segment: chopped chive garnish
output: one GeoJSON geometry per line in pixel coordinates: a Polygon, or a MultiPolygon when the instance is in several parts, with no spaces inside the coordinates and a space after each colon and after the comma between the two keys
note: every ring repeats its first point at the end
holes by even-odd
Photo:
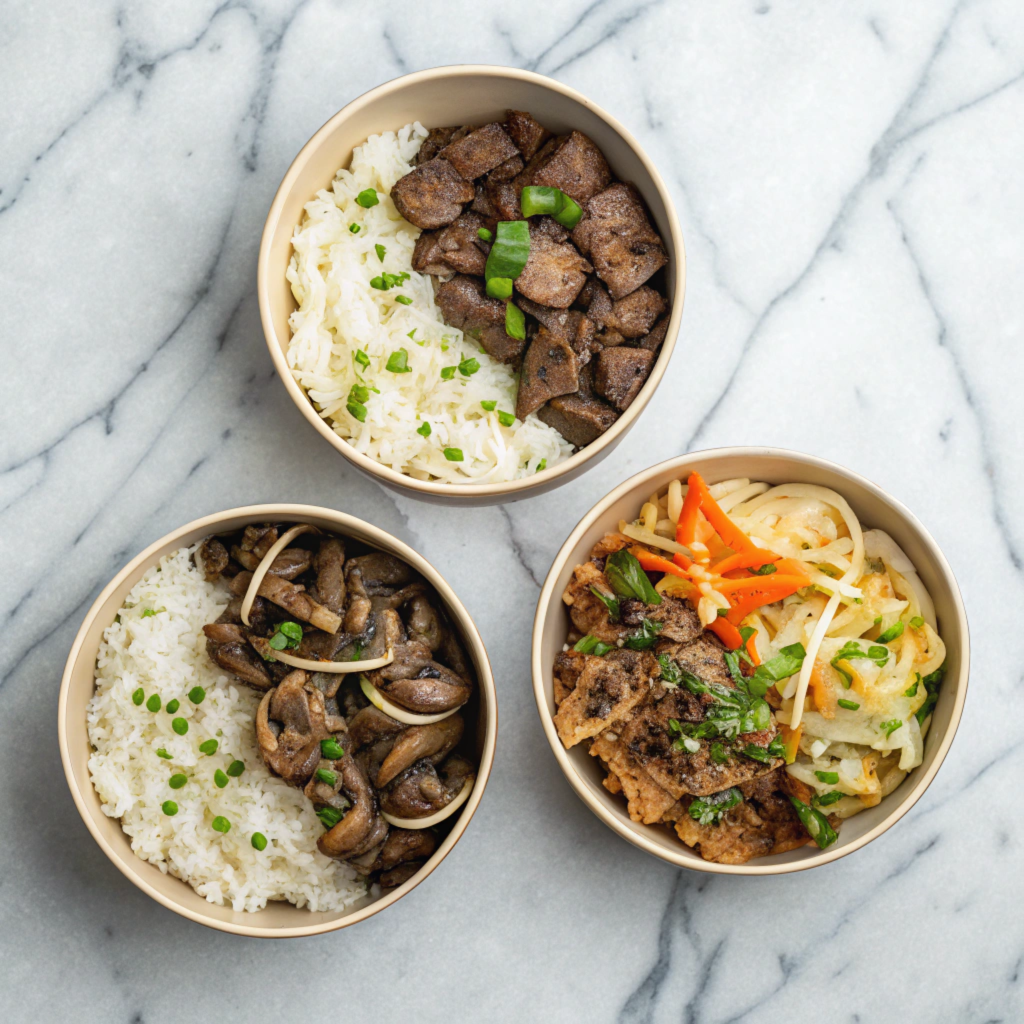
{"type": "Polygon", "coordinates": [[[902,720],[897,719],[893,719],[882,723],[879,727],[881,731],[885,733],[887,739],[898,729],[902,727],[903,723],[902,720]]]}
{"type": "Polygon", "coordinates": [[[243,761],[237,759],[232,761],[227,770],[227,775],[234,778],[242,775],[245,769],[245,765],[243,761]]]}
{"type": "Polygon", "coordinates": [[[370,362],[368,354],[363,350],[356,350],[353,354],[353,360],[365,369],[369,366],[370,362]]]}
{"type": "Polygon", "coordinates": [[[858,710],[861,706],[859,703],[845,699],[839,699],[837,703],[841,707],[848,710],[858,710]]]}
{"type": "Polygon", "coordinates": [[[805,828],[820,849],[825,849],[836,841],[838,836],[824,815],[795,798],[790,796],[790,801],[805,828]]]}
{"type": "Polygon", "coordinates": [[[131,698],[133,702],[136,706],[141,706],[145,699],[145,694],[143,688],[141,686],[132,693],[131,698]]]}
{"type": "Polygon", "coordinates": [[[910,624],[912,628],[919,629],[924,625],[924,621],[923,617],[919,616],[915,616],[910,619],[910,624]]]}
{"type": "Polygon", "coordinates": [[[389,356],[386,366],[386,371],[394,373],[401,373],[412,372],[408,364],[408,351],[404,348],[400,348],[389,356]]]}
{"type": "Polygon", "coordinates": [[[337,782],[337,774],[334,772],[327,769],[318,768],[315,773],[315,776],[317,780],[331,787],[335,786],[337,782]]]}
{"type": "Polygon", "coordinates": [[[146,609],[142,613],[143,618],[156,616],[157,612],[153,609],[146,609]]]}
{"type": "Polygon", "coordinates": [[[347,411],[360,422],[365,422],[367,415],[367,409],[365,405],[350,398],[347,403],[347,411]]]}
{"type": "Polygon", "coordinates": [[[417,429],[418,434],[424,437],[430,436],[432,429],[429,422],[424,421],[417,429]]]}
{"type": "Polygon", "coordinates": [[[824,783],[834,785],[838,784],[839,780],[839,776],[837,772],[820,771],[816,770],[814,773],[818,780],[824,783]]]}
{"type": "Polygon", "coordinates": [[[915,673],[915,682],[904,692],[904,696],[909,697],[916,697],[921,679],[920,673],[915,673]]]}
{"type": "Polygon", "coordinates": [[[578,641],[573,647],[573,651],[584,654],[591,654],[598,657],[602,657],[613,649],[612,646],[600,640],[591,634],[587,634],[578,641]]]}
{"type": "Polygon", "coordinates": [[[832,790],[828,792],[820,795],[816,794],[812,797],[812,804],[818,806],[827,806],[837,802],[842,799],[845,794],[840,790],[832,790]]]}
{"type": "Polygon", "coordinates": [[[415,340],[416,328],[413,328],[407,335],[410,339],[415,340]]]}
{"type": "Polygon", "coordinates": [[[337,760],[343,757],[344,753],[343,749],[334,738],[328,738],[321,741],[320,745],[322,755],[331,760],[337,760]]]}
{"type": "Polygon", "coordinates": [[[494,411],[497,405],[497,400],[482,400],[480,404],[484,410],[489,412],[494,411]]]}
{"type": "Polygon", "coordinates": [[[504,411],[498,411],[498,416],[499,422],[502,426],[509,427],[513,426],[515,420],[515,416],[513,413],[504,411]]]}
{"type": "Polygon", "coordinates": [[[507,335],[517,340],[525,340],[526,334],[525,321],[525,317],[521,309],[511,302],[507,302],[506,308],[505,328],[507,335]]]}
{"type": "Polygon", "coordinates": [[[206,694],[205,689],[202,687],[197,685],[190,690],[187,695],[189,700],[196,705],[201,704],[205,698],[206,694]]]}
{"type": "Polygon", "coordinates": [[[178,806],[174,801],[168,800],[162,803],[162,810],[165,815],[170,816],[175,816],[178,812],[178,806]]]}
{"type": "Polygon", "coordinates": [[[214,781],[216,786],[221,789],[225,788],[229,781],[228,777],[222,770],[217,769],[214,774],[214,781]]]}
{"type": "Polygon", "coordinates": [[[710,747],[710,758],[717,764],[723,764],[727,762],[729,758],[724,746],[721,742],[713,742],[710,747]]]}
{"type": "Polygon", "coordinates": [[[215,739],[208,739],[199,745],[199,751],[205,755],[211,755],[217,752],[219,741],[215,739]]]}
{"type": "Polygon", "coordinates": [[[878,640],[879,644],[887,644],[898,638],[903,634],[905,627],[903,621],[899,620],[879,635],[878,640]]]}
{"type": "Polygon", "coordinates": [[[360,225],[352,222],[349,226],[349,231],[354,234],[360,232],[360,225]]]}
{"type": "Polygon", "coordinates": [[[168,784],[172,789],[177,790],[185,786],[188,780],[187,775],[180,773],[175,773],[168,779],[168,784]]]}
{"type": "Polygon", "coordinates": [[[493,234],[488,228],[479,228],[477,233],[479,239],[489,242],[493,240],[493,234]]]}
{"type": "Polygon", "coordinates": [[[380,243],[376,243],[374,248],[377,256],[380,261],[383,262],[387,251],[385,246],[380,243]]]}
{"type": "Polygon", "coordinates": [[[448,366],[441,369],[440,374],[441,378],[445,380],[449,380],[453,379],[457,369],[457,366],[448,366]]]}
{"type": "Polygon", "coordinates": [[[475,358],[472,357],[461,361],[458,367],[458,371],[464,376],[469,376],[477,372],[480,368],[480,362],[475,358]]]}
{"type": "Polygon", "coordinates": [[[164,748],[158,748],[156,752],[157,756],[163,759],[172,759],[172,755],[164,748]]]}
{"type": "Polygon", "coordinates": [[[382,275],[372,277],[369,283],[371,287],[380,290],[387,290],[389,286],[382,275]]]}
{"type": "Polygon", "coordinates": [[[486,283],[486,294],[490,297],[502,300],[508,299],[511,297],[513,289],[513,283],[510,278],[500,277],[492,277],[486,283]]]}
{"type": "Polygon", "coordinates": [[[411,305],[413,300],[409,297],[405,295],[398,295],[394,297],[394,301],[401,304],[406,305],[411,305]]]}
{"type": "Polygon", "coordinates": [[[146,706],[149,711],[154,713],[159,711],[162,705],[161,699],[158,694],[153,694],[147,699],[146,706]]]}
{"type": "Polygon", "coordinates": [[[262,851],[266,849],[268,841],[264,835],[259,832],[255,832],[251,839],[251,846],[258,851],[262,851]]]}
{"type": "Polygon", "coordinates": [[[331,829],[341,821],[344,813],[330,806],[320,808],[315,812],[321,822],[327,829],[331,829]]]}
{"type": "Polygon", "coordinates": [[[180,702],[176,699],[172,699],[172,700],[168,702],[165,709],[167,713],[172,714],[176,713],[180,706],[180,702]]]}
{"type": "Polygon", "coordinates": [[[229,820],[222,816],[216,816],[211,823],[211,827],[216,831],[220,833],[227,833],[231,827],[229,820]]]}
{"type": "Polygon", "coordinates": [[[462,450],[458,448],[445,448],[443,451],[444,457],[451,462],[460,462],[464,460],[464,456],[462,450]]]}
{"type": "Polygon", "coordinates": [[[368,209],[378,204],[379,200],[377,192],[372,188],[367,188],[359,193],[356,198],[357,204],[364,208],[368,209]]]}
{"type": "Polygon", "coordinates": [[[535,472],[540,472],[546,469],[547,463],[546,458],[542,458],[538,464],[535,472]]]}
{"type": "Polygon", "coordinates": [[[174,732],[179,735],[184,735],[188,732],[189,724],[186,719],[179,717],[173,719],[171,724],[174,732]]]}

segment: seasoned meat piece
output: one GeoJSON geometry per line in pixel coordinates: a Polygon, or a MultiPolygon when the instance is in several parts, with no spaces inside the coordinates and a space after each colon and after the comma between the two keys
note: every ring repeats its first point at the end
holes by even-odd
{"type": "Polygon", "coordinates": [[[602,657],[586,655],[586,665],[579,675],[575,689],[563,701],[554,717],[556,728],[564,746],[568,748],[603,731],[612,721],[623,718],[648,694],[650,681],[658,666],[654,657],[648,652],[639,652],[623,648],[613,651],[602,657]]]}
{"type": "Polygon", "coordinates": [[[470,209],[474,212],[479,214],[489,220],[495,220],[499,219],[498,211],[489,195],[486,180],[475,184],[475,197],[470,209]]]}
{"type": "Polygon", "coordinates": [[[729,687],[734,685],[723,656],[726,649],[715,635],[699,628],[699,620],[687,602],[676,601],[674,605],[669,606],[673,611],[661,611],[668,603],[667,597],[661,606],[652,610],[649,617],[658,621],[660,615],[665,616],[665,622],[656,647],[658,654],[664,654],[678,663],[680,667],[707,682],[729,687]],[[696,630],[696,636],[691,638],[690,630],[696,630]]]}
{"type": "MultiPolygon", "coordinates": [[[[310,551],[300,548],[287,548],[275,558],[268,571],[271,574],[290,581],[304,572],[311,566],[312,555],[310,551]]],[[[245,551],[235,544],[232,548],[232,557],[247,570],[254,571],[263,559],[253,551],[245,551]]]]}
{"type": "Polygon", "coordinates": [[[543,143],[551,137],[551,133],[538,122],[526,111],[507,110],[506,130],[524,158],[528,160],[534,156],[543,143]]]}
{"type": "Polygon", "coordinates": [[[666,316],[657,322],[648,334],[636,342],[637,347],[645,349],[656,354],[663,343],[666,336],[670,318],[666,316]]]}
{"type": "Polygon", "coordinates": [[[600,565],[603,570],[607,556],[626,547],[630,546],[635,542],[619,533],[608,533],[596,542],[591,551],[591,559],[596,562],[600,559],[600,565]]]}
{"type": "Polygon", "coordinates": [[[767,765],[743,756],[733,756],[723,765],[718,764],[710,758],[710,741],[702,740],[698,752],[677,751],[673,747],[675,738],[669,728],[669,720],[696,723],[704,720],[708,698],[692,694],[682,685],[665,694],[661,700],[648,700],[634,711],[621,733],[621,738],[631,754],[656,783],[677,799],[687,794],[702,796],[713,793],[764,774],[781,764],[781,759],[767,765]]]}
{"type": "Polygon", "coordinates": [[[410,829],[392,828],[386,840],[372,865],[372,871],[390,871],[399,865],[414,862],[420,865],[433,854],[437,844],[434,834],[428,829],[410,829]]]}
{"type": "Polygon", "coordinates": [[[728,810],[719,825],[701,825],[687,814],[680,816],[675,826],[677,834],[688,846],[697,847],[705,860],[728,864],[742,864],[754,857],[785,852],[812,842],[785,794],[785,770],[781,768],[738,786],[744,797],[743,802],[728,810]]]}
{"type": "Polygon", "coordinates": [[[666,303],[662,296],[651,287],[643,285],[623,298],[615,301],[609,313],[604,316],[604,324],[627,338],[638,338],[648,333],[657,319],[666,310],[666,303]]]}
{"type": "Polygon", "coordinates": [[[511,181],[523,171],[525,165],[521,156],[517,155],[512,157],[493,169],[487,176],[487,181],[497,184],[511,181]]]}
{"type": "Polygon", "coordinates": [[[604,348],[596,357],[595,390],[621,412],[627,409],[641,389],[649,374],[654,361],[654,354],[645,349],[622,347],[604,348]]]}
{"type": "Polygon", "coordinates": [[[637,289],[669,260],[661,239],[650,223],[641,198],[634,186],[628,183],[618,182],[596,195],[587,203],[585,216],[573,231],[573,240],[582,253],[590,259],[602,281],[606,284],[613,299],[620,299],[637,289]]]}
{"type": "Polygon", "coordinates": [[[277,687],[268,691],[259,705],[256,718],[256,735],[262,758],[270,771],[293,785],[304,786],[312,775],[321,759],[320,742],[330,735],[325,722],[325,710],[323,693],[307,684],[307,674],[301,670],[292,670],[277,687]]]}
{"type": "Polygon", "coordinates": [[[360,592],[370,596],[381,595],[389,596],[395,593],[397,588],[404,587],[417,579],[416,575],[409,565],[400,559],[384,552],[375,551],[368,554],[348,559],[344,567],[346,582],[351,586],[357,576],[362,589],[360,592]]]}
{"type": "Polygon", "coordinates": [[[436,300],[446,323],[463,330],[478,341],[492,357],[506,363],[517,363],[526,345],[526,341],[513,338],[505,332],[505,303],[487,296],[483,282],[473,277],[459,275],[441,285],[437,291],[436,300]]]}
{"type": "MultiPolygon", "coordinates": [[[[303,587],[268,573],[262,580],[258,589],[258,594],[285,609],[290,615],[309,622],[328,633],[336,633],[341,628],[342,622],[341,618],[329,609],[318,603],[305,592],[303,587]]],[[[231,582],[232,593],[243,595],[252,579],[252,572],[239,573],[231,582]]]]}
{"type": "Polygon", "coordinates": [[[581,292],[580,301],[586,303],[588,315],[602,329],[612,326],[615,321],[614,304],[605,287],[595,277],[588,280],[586,300],[581,292]]]}
{"type": "MultiPolygon", "coordinates": [[[[595,349],[600,347],[595,344],[595,328],[593,322],[585,315],[577,310],[550,308],[526,298],[520,297],[515,302],[524,312],[534,317],[553,334],[565,338],[570,344],[576,354],[580,370],[589,363],[595,349]]],[[[580,383],[581,391],[584,385],[580,383]]]]}
{"type": "Polygon", "coordinates": [[[278,539],[278,531],[277,526],[249,524],[244,530],[240,546],[243,551],[251,551],[261,560],[278,539]]]}
{"type": "Polygon", "coordinates": [[[475,770],[469,762],[457,755],[453,755],[437,769],[427,758],[417,762],[392,781],[380,794],[380,804],[385,812],[398,818],[413,818],[424,817],[442,809],[458,795],[467,781],[475,777],[475,770]]]}
{"type": "Polygon", "coordinates": [[[463,178],[470,182],[518,155],[517,147],[502,125],[495,122],[476,129],[457,141],[452,142],[442,150],[439,156],[447,160],[463,178]]]}
{"type": "Polygon", "coordinates": [[[417,761],[427,757],[436,766],[453,750],[463,735],[464,723],[460,714],[455,714],[437,723],[407,728],[397,737],[389,754],[382,764],[374,780],[376,787],[382,788],[417,761]]]}
{"type": "Polygon", "coordinates": [[[444,127],[431,129],[414,159],[414,165],[426,163],[438,155],[445,146],[469,134],[472,128],[467,126],[460,127],[444,127]]]}
{"type": "Polygon", "coordinates": [[[415,244],[412,260],[413,269],[419,272],[437,276],[449,275],[453,272],[451,267],[444,261],[444,251],[440,245],[439,239],[440,231],[423,232],[417,240],[415,244]]]}
{"type": "Polygon", "coordinates": [[[531,236],[535,233],[543,235],[558,243],[565,242],[569,239],[571,233],[551,217],[546,215],[530,217],[530,226],[531,236]]]}
{"type": "Polygon", "coordinates": [[[321,603],[336,614],[340,615],[344,608],[346,592],[344,573],[345,550],[342,542],[338,538],[330,537],[322,542],[315,558],[315,565],[317,573],[317,592],[321,603]]]}
{"type": "Polygon", "coordinates": [[[462,211],[462,204],[470,202],[475,198],[475,189],[471,183],[463,179],[448,161],[438,157],[420,165],[397,181],[391,190],[391,197],[400,214],[412,224],[423,229],[435,229],[451,223],[462,211]]]}
{"type": "MultiPolygon", "coordinates": [[[[663,594],[661,605],[647,607],[644,614],[652,621],[662,623],[662,628],[658,635],[661,645],[666,641],[675,641],[679,643],[688,643],[702,637],[704,633],[698,614],[689,602],[663,594]]],[[[716,664],[721,663],[722,647],[713,648],[716,664]]],[[[709,636],[707,643],[711,646],[712,640],[709,636]]]]}
{"type": "Polygon", "coordinates": [[[369,674],[370,681],[390,700],[414,712],[427,713],[438,713],[466,704],[472,692],[472,684],[442,664],[431,660],[414,675],[404,675],[406,669],[394,669],[398,658],[396,649],[396,662],[369,674]]]}
{"type": "Polygon", "coordinates": [[[600,149],[584,134],[574,130],[560,142],[540,164],[531,171],[529,185],[557,187],[581,205],[608,187],[612,179],[611,171],[600,149]]]}
{"type": "Polygon", "coordinates": [[[358,711],[351,719],[348,730],[351,752],[355,753],[367,747],[386,741],[392,741],[407,728],[372,705],[370,705],[358,711]]]}
{"type": "Polygon", "coordinates": [[[599,399],[578,394],[568,394],[552,399],[538,410],[538,417],[556,430],[568,441],[577,447],[583,447],[596,439],[616,421],[619,415],[617,411],[599,399]]]}
{"type": "MultiPolygon", "coordinates": [[[[303,631],[302,641],[294,651],[295,656],[308,659],[333,661],[338,653],[352,641],[353,637],[343,631],[333,634],[307,627],[303,631]]],[[[327,696],[333,696],[344,676],[338,674],[333,674],[333,680],[327,689],[332,690],[327,696]]]]}
{"type": "Polygon", "coordinates": [[[223,543],[214,536],[206,539],[199,550],[200,566],[203,570],[207,582],[216,580],[227,567],[229,560],[228,552],[223,543]]]}
{"type": "Polygon", "coordinates": [[[605,573],[591,561],[577,565],[563,595],[563,601],[568,607],[571,620],[575,628],[583,635],[592,635],[607,643],[615,643],[629,632],[629,628],[621,623],[612,623],[607,605],[594,594],[594,589],[613,597],[614,591],[605,573]]]}
{"type": "Polygon", "coordinates": [[[227,623],[214,623],[203,626],[203,630],[207,638],[207,653],[220,667],[233,674],[242,681],[259,690],[265,690],[272,686],[273,681],[262,660],[256,653],[248,641],[248,635],[241,626],[227,623]]]}
{"type": "Polygon", "coordinates": [[[569,341],[554,334],[542,326],[531,343],[523,362],[516,405],[516,414],[519,419],[524,419],[551,398],[577,391],[579,384],[578,360],[569,341]]]}
{"type": "Polygon", "coordinates": [[[564,699],[575,689],[580,675],[586,665],[586,655],[571,649],[569,651],[561,652],[556,656],[553,673],[554,681],[554,699],[556,707],[560,706],[564,699]]]}
{"type": "Polygon", "coordinates": [[[570,242],[557,242],[545,232],[530,225],[530,250],[528,260],[521,274],[515,281],[515,289],[530,300],[550,307],[567,308],[573,303],[585,283],[587,274],[593,269],[587,261],[583,259],[570,242]]]}
{"type": "Polygon", "coordinates": [[[627,748],[609,729],[593,740],[590,749],[590,755],[601,759],[606,769],[618,783],[617,790],[622,792],[628,803],[628,810],[631,820],[648,824],[658,823],[675,802],[674,798],[651,778],[630,754],[627,748]]]}
{"type": "Polygon", "coordinates": [[[488,181],[486,187],[487,197],[499,220],[514,220],[521,219],[520,188],[513,182],[494,182],[488,181]]]}
{"type": "Polygon", "coordinates": [[[491,243],[485,241],[480,238],[478,232],[480,228],[494,228],[494,223],[471,211],[465,211],[453,223],[439,232],[437,242],[443,259],[451,269],[463,274],[483,275],[491,243]]]}
{"type": "Polygon", "coordinates": [[[403,863],[392,869],[381,873],[378,880],[382,890],[387,891],[401,886],[415,875],[425,863],[425,861],[412,861],[403,863]]]}

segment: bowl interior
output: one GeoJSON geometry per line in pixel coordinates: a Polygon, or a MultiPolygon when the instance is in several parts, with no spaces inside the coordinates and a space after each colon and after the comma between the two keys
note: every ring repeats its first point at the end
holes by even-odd
{"type": "Polygon", "coordinates": [[[457,497],[477,499],[472,503],[498,502],[526,489],[538,493],[578,475],[583,462],[610,452],[654,392],[671,354],[680,321],[685,275],[685,257],[671,201],[657,175],[624,129],[572,90],[538,75],[507,68],[455,67],[416,73],[380,87],[355,100],[324,125],[302,150],[283,181],[268,217],[259,259],[259,291],[265,334],[280,376],[305,417],[352,462],[391,485],[416,491],[427,500],[457,497]],[[328,188],[339,168],[348,166],[354,149],[370,135],[399,128],[418,119],[426,128],[459,124],[480,124],[504,119],[507,108],[528,110],[556,134],[575,128],[590,136],[603,152],[616,176],[638,186],[671,260],[664,282],[672,311],[669,328],[659,358],[639,396],[606,434],[548,473],[523,481],[494,485],[422,483],[398,473],[354,451],[324,423],[288,370],[284,358],[291,336],[288,320],[296,305],[285,275],[292,254],[291,235],[303,216],[303,207],[321,189],[328,188]]]}
{"type": "Polygon", "coordinates": [[[535,690],[546,734],[570,782],[589,806],[619,834],[657,856],[682,866],[727,873],[767,874],[813,866],[851,852],[885,830],[914,804],[934,776],[956,731],[966,690],[969,654],[966,621],[958,589],[950,569],[932,539],[908,511],[869,482],[834,465],[797,453],[749,449],[697,453],[659,465],[622,485],[585,517],[558,555],[538,605],[533,651],[535,690]],[[711,484],[739,476],[771,483],[803,482],[831,487],[847,499],[865,528],[881,528],[890,534],[912,560],[935,603],[939,631],[947,647],[946,674],[925,744],[924,760],[888,798],[843,823],[838,843],[824,852],[811,847],[756,859],[738,867],[709,863],[687,847],[666,828],[636,824],[629,819],[624,801],[603,788],[604,772],[581,744],[566,752],[553,729],[552,716],[554,712],[552,666],[565,641],[570,621],[561,597],[576,565],[588,559],[593,544],[622,520],[634,520],[643,501],[674,478],[684,477],[695,469],[711,484]]]}
{"type": "Polygon", "coordinates": [[[160,902],[187,917],[224,930],[269,937],[316,933],[352,924],[385,908],[416,886],[440,863],[458,840],[481,799],[493,757],[496,729],[496,707],[493,683],[485,651],[473,623],[446,583],[425,560],[399,541],[357,519],[327,510],[300,506],[277,505],[235,510],[190,524],[143,552],[104,590],[89,614],[71,652],[62,687],[59,725],[62,756],[72,794],[88,828],[115,865],[129,879],[160,902]],[[217,532],[231,531],[251,522],[302,521],[396,554],[417,569],[436,589],[462,639],[474,668],[478,685],[464,712],[467,727],[462,746],[477,759],[479,769],[473,793],[430,860],[410,881],[378,899],[367,897],[342,912],[312,912],[285,902],[270,903],[264,910],[250,914],[209,903],[188,885],[135,855],[118,819],[107,817],[90,779],[88,761],[91,751],[86,728],[86,709],[94,689],[95,662],[103,631],[113,620],[129,591],[149,567],[166,554],[217,532]]]}

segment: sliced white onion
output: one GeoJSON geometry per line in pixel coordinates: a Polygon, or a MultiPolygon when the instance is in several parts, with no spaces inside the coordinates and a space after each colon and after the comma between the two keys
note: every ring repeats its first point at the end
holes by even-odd
{"type": "Polygon", "coordinates": [[[286,531],[270,548],[255,570],[241,605],[240,614],[243,623],[247,626],[251,625],[249,615],[260,585],[273,562],[291,541],[301,534],[317,529],[309,524],[299,524],[286,531]]]}
{"type": "Polygon", "coordinates": [[[411,713],[388,701],[364,675],[360,680],[361,689],[369,701],[382,712],[395,720],[407,725],[427,725],[439,722],[454,714],[461,706],[454,708],[442,713],[430,714],[411,713]]]}
{"type": "Polygon", "coordinates": [[[468,779],[460,792],[452,801],[439,811],[429,816],[418,818],[399,818],[382,811],[381,815],[393,827],[408,829],[422,829],[434,826],[449,817],[465,803],[471,792],[476,779],[468,779]]]}
{"type": "Polygon", "coordinates": [[[360,661],[336,662],[301,658],[284,651],[274,650],[273,656],[275,660],[292,667],[312,672],[322,672],[330,674],[343,674],[370,671],[384,667],[394,661],[394,650],[389,648],[383,657],[360,661]]]}

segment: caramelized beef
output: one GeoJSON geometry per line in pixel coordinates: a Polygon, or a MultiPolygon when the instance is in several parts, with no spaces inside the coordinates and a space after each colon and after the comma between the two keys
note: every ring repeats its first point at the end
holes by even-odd
{"type": "Polygon", "coordinates": [[[542,326],[532,341],[523,361],[516,406],[516,414],[519,419],[524,419],[551,398],[577,391],[579,385],[578,362],[570,342],[542,326]]]}
{"type": "Polygon", "coordinates": [[[518,155],[517,147],[500,123],[491,123],[475,130],[445,147],[439,155],[448,161],[465,180],[472,181],[518,155]]]}
{"type": "Polygon", "coordinates": [[[494,222],[488,220],[476,213],[466,210],[453,223],[439,232],[437,238],[437,244],[443,260],[450,269],[459,273],[483,276],[487,258],[492,243],[480,239],[479,230],[485,228],[494,229],[494,222]]]}
{"type": "Polygon", "coordinates": [[[515,290],[535,302],[553,308],[567,308],[574,302],[586,280],[586,275],[593,269],[570,242],[557,242],[544,230],[531,225],[529,258],[521,274],[515,281],[515,290]]]}
{"type": "Polygon", "coordinates": [[[460,275],[441,285],[437,291],[436,300],[446,323],[461,329],[478,341],[493,358],[506,363],[518,363],[526,346],[525,340],[515,339],[505,332],[505,303],[487,296],[482,279],[460,275]]]}
{"type": "Polygon", "coordinates": [[[600,149],[586,136],[575,130],[562,138],[559,143],[540,164],[533,169],[526,184],[540,186],[556,187],[582,205],[606,188],[612,180],[611,171],[600,149]]]}
{"type": "Polygon", "coordinates": [[[422,229],[435,229],[449,224],[457,218],[462,211],[463,204],[470,202],[475,198],[475,190],[472,184],[461,177],[453,166],[448,161],[438,157],[420,165],[397,181],[391,190],[391,197],[400,214],[411,223],[422,229]]]}
{"type": "Polygon", "coordinates": [[[618,419],[618,413],[604,402],[593,397],[585,397],[579,394],[569,394],[552,399],[538,410],[538,417],[556,430],[568,441],[577,447],[583,447],[595,440],[618,419]]]}
{"type": "Polygon", "coordinates": [[[654,354],[647,349],[623,347],[604,348],[596,357],[595,390],[621,412],[626,410],[639,392],[647,378],[654,361],[654,354]]]}
{"type": "Polygon", "coordinates": [[[648,334],[636,342],[637,347],[642,348],[656,354],[663,343],[666,336],[669,322],[669,317],[665,316],[655,324],[648,334]]]}
{"type": "Polygon", "coordinates": [[[551,134],[527,112],[509,109],[507,113],[506,129],[519,151],[526,160],[531,159],[542,145],[550,138],[551,134]]]}

